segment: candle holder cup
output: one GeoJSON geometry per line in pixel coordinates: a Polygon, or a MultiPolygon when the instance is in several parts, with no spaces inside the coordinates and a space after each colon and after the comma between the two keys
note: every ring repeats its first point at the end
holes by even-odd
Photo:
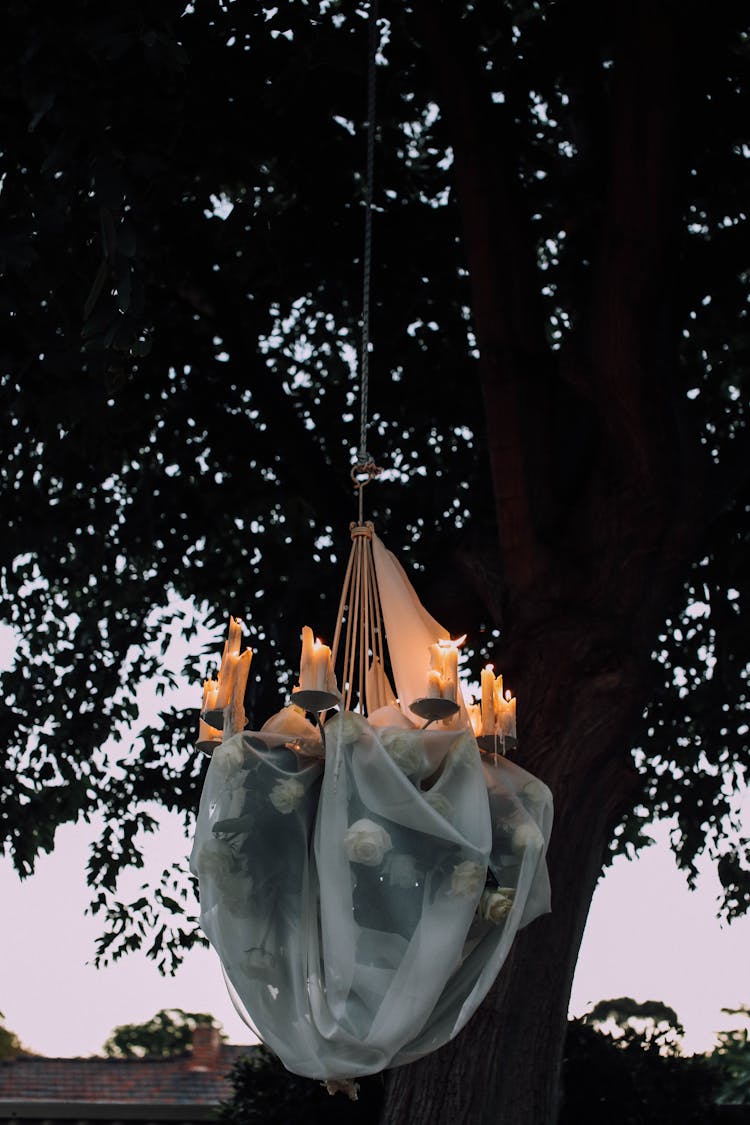
{"type": "Polygon", "coordinates": [[[290,702],[306,711],[317,715],[322,712],[337,706],[341,703],[341,697],[336,693],[325,691],[300,689],[292,693],[290,702]]]}
{"type": "Polygon", "coordinates": [[[223,730],[224,718],[224,709],[211,709],[201,713],[201,717],[205,723],[220,731],[223,730]]]}
{"type": "Polygon", "coordinates": [[[196,749],[200,752],[210,757],[211,757],[215,748],[221,745],[221,739],[211,739],[209,740],[200,740],[196,742],[196,749]]]}
{"type": "Polygon", "coordinates": [[[454,701],[439,697],[423,697],[413,701],[408,707],[413,713],[426,720],[423,729],[436,721],[446,719],[458,713],[460,709],[458,704],[454,701]]]}

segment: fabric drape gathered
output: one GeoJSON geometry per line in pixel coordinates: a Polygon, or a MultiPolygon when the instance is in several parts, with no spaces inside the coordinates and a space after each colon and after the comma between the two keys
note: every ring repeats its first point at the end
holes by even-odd
{"type": "MultiPolygon", "coordinates": [[[[388,706],[368,717],[344,710],[325,724],[325,747],[315,726],[290,711],[280,713],[258,733],[238,733],[214,749],[201,800],[190,866],[200,879],[201,925],[221,959],[229,990],[240,1014],[293,1072],[322,1080],[351,1078],[410,1062],[442,1045],[460,1031],[484,998],[502,965],[518,929],[550,909],[550,892],[545,856],[552,820],[552,798],[544,784],[507,759],[480,753],[462,708],[451,729],[416,729],[406,707],[388,706]]],[[[375,538],[373,548],[392,666],[400,700],[415,698],[414,676],[424,667],[427,646],[448,634],[424,611],[399,564],[375,538]]]]}

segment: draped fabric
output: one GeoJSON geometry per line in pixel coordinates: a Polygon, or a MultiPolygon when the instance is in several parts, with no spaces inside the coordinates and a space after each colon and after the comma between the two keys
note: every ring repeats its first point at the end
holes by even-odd
{"type": "Polygon", "coordinates": [[[551,830],[552,802],[548,787],[507,759],[482,754],[461,713],[452,729],[419,730],[409,722],[408,703],[420,688],[413,667],[425,669],[427,644],[447,635],[421,607],[402,569],[377,541],[375,558],[392,664],[402,708],[384,708],[371,722],[352,712],[337,713],[325,726],[325,747],[315,726],[284,711],[261,732],[237,734],[214,749],[202,795],[190,865],[200,881],[201,925],[220,957],[234,1002],[243,1017],[293,1072],[319,1079],[346,1079],[407,1063],[441,1046],[461,1029],[483,999],[504,962],[517,929],[549,909],[550,892],[544,855],[551,830]]]}

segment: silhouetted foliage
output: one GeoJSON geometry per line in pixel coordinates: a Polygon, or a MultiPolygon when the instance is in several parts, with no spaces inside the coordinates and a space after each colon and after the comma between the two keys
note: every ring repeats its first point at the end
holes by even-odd
{"type": "MultiPolygon", "coordinates": [[[[162,1009],[146,1022],[139,1024],[127,1024],[116,1027],[103,1045],[104,1054],[109,1057],[118,1058],[143,1057],[148,1056],[165,1058],[184,1053],[191,1046],[193,1032],[197,1026],[215,1026],[214,1016],[203,1013],[189,1013],[179,1009],[162,1009]]],[[[221,1038],[227,1039],[222,1031],[221,1038]]]]}
{"type": "Polygon", "coordinates": [[[582,1020],[569,1022],[563,1068],[563,1101],[558,1125],[645,1125],[654,1121],[664,1125],[709,1125],[714,1119],[714,1102],[719,1080],[703,1056],[685,1058],[674,1052],[663,1053],[656,1040],[628,1029],[617,1039],[599,1031],[582,1020]]]}
{"type": "Polygon", "coordinates": [[[379,1118],[383,1100],[383,1077],[379,1076],[359,1079],[358,1101],[352,1101],[343,1093],[329,1094],[320,1082],[290,1073],[270,1050],[261,1046],[251,1056],[238,1060],[231,1073],[234,1092],[231,1102],[223,1104],[219,1116],[220,1121],[237,1125],[287,1125],[298,1121],[310,1125],[374,1125],[379,1118]]]}

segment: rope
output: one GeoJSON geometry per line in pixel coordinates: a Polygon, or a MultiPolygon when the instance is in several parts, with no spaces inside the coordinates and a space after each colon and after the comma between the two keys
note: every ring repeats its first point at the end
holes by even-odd
{"type": "Polygon", "coordinates": [[[372,229],[376,97],[376,59],[378,43],[377,0],[370,0],[369,13],[368,67],[367,78],[367,133],[365,191],[365,223],[363,265],[363,301],[360,367],[360,434],[358,460],[362,465],[372,460],[365,445],[368,420],[370,323],[371,307],[372,229]]]}

